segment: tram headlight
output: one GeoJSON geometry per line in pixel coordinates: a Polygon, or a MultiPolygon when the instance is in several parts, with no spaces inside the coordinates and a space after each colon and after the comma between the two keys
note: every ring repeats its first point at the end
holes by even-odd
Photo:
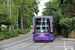
{"type": "Polygon", "coordinates": [[[43,30],[40,32],[45,32],[43,30]]]}

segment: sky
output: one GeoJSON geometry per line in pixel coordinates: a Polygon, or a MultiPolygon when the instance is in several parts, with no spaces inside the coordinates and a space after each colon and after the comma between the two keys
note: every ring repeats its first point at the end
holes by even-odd
{"type": "MultiPolygon", "coordinates": [[[[37,6],[39,7],[39,11],[38,16],[41,16],[42,14],[43,8],[45,8],[45,6],[37,6]]],[[[40,0],[40,4],[38,5],[46,5],[44,4],[50,0],[40,0]]]]}

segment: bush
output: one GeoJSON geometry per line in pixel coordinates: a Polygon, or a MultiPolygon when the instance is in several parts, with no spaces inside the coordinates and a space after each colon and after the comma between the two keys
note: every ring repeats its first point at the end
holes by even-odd
{"type": "Polygon", "coordinates": [[[22,30],[17,30],[19,31],[15,30],[9,31],[0,32],[0,40],[5,39],[9,39],[7,38],[18,36],[20,34],[25,34],[29,32],[31,30],[29,29],[26,29],[22,30]]]}
{"type": "Polygon", "coordinates": [[[75,29],[75,16],[72,20],[72,21],[73,27],[72,25],[74,31],[75,29]]]}
{"type": "Polygon", "coordinates": [[[10,30],[6,28],[5,29],[4,27],[4,32],[6,32],[10,30]]]}
{"type": "Polygon", "coordinates": [[[0,40],[6,39],[5,38],[3,32],[0,32],[0,40]]]}
{"type": "Polygon", "coordinates": [[[61,30],[61,34],[64,36],[65,33],[64,28],[61,30]]]}
{"type": "Polygon", "coordinates": [[[13,36],[10,35],[12,34],[8,32],[4,32],[4,37],[7,39],[13,36]]]}
{"type": "Polygon", "coordinates": [[[65,37],[68,37],[69,33],[71,33],[71,31],[72,30],[68,29],[64,32],[66,32],[65,37]]]}
{"type": "Polygon", "coordinates": [[[72,18],[63,18],[65,19],[60,19],[60,23],[59,21],[60,26],[64,26],[68,28],[72,26],[72,18]]]}
{"type": "Polygon", "coordinates": [[[7,39],[11,37],[14,37],[19,35],[16,30],[12,30],[14,31],[4,32],[4,37],[7,39]]]}
{"type": "Polygon", "coordinates": [[[64,19],[60,19],[60,22],[59,23],[62,28],[61,32],[64,32],[64,35],[67,36],[68,35],[68,33],[71,33],[72,30],[75,30],[75,17],[74,18],[64,18],[64,19]],[[65,28],[63,29],[63,28],[65,28]],[[63,31],[64,30],[64,31],[63,31]]]}
{"type": "Polygon", "coordinates": [[[73,31],[75,32],[75,28],[73,31]]]}
{"type": "Polygon", "coordinates": [[[13,32],[13,36],[18,36],[19,34],[17,30],[14,30],[13,32]]]}
{"type": "Polygon", "coordinates": [[[22,31],[20,30],[16,31],[20,34],[22,31]]]}
{"type": "Polygon", "coordinates": [[[66,35],[64,36],[68,37],[68,34],[72,32],[70,31],[72,31],[74,26],[73,25],[73,18],[63,18],[65,19],[61,19],[59,23],[62,28],[61,33],[62,31],[63,35],[66,35]]]}
{"type": "Polygon", "coordinates": [[[30,32],[31,29],[26,29],[22,30],[18,30],[18,33],[21,34],[25,34],[29,32],[30,32]]]}

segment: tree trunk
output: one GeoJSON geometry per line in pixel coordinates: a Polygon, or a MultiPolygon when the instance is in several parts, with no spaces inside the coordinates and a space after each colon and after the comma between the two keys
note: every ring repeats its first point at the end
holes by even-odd
{"type": "Polygon", "coordinates": [[[21,30],[23,30],[23,20],[22,11],[20,11],[21,19],[21,30]]]}

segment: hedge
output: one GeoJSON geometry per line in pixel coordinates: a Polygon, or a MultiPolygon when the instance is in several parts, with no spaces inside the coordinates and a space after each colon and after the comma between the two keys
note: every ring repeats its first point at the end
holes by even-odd
{"type": "Polygon", "coordinates": [[[75,29],[75,18],[63,18],[65,19],[60,19],[60,22],[59,23],[62,28],[61,32],[63,32],[61,33],[67,37],[70,32],[71,34],[71,31],[75,29]]]}
{"type": "Polygon", "coordinates": [[[18,30],[18,33],[21,34],[25,34],[29,32],[30,32],[31,29],[26,29],[22,30],[18,30]]]}
{"type": "Polygon", "coordinates": [[[31,29],[23,29],[25,30],[20,30],[16,31],[18,30],[6,31],[0,32],[0,40],[6,39],[17,36],[20,34],[25,34],[29,32],[30,32],[31,29]]]}
{"type": "Polygon", "coordinates": [[[0,40],[6,39],[5,38],[3,32],[0,32],[0,40]]]}

